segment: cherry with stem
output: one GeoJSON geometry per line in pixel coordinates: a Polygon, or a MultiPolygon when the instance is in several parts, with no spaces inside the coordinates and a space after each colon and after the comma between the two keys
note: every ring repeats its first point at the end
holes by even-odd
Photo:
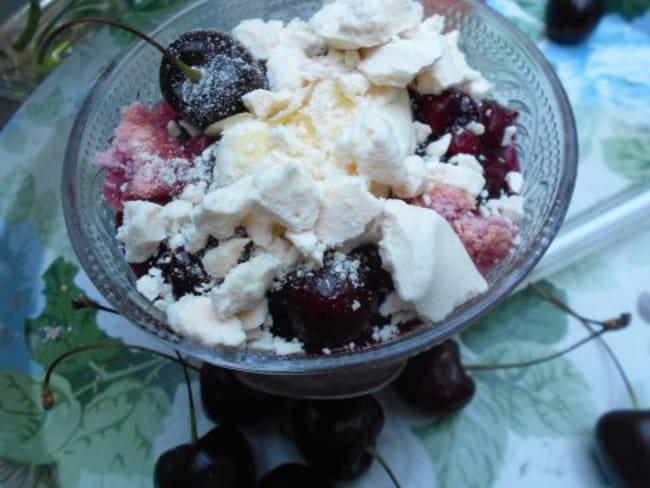
{"type": "Polygon", "coordinates": [[[41,64],[45,57],[47,50],[54,40],[63,32],[76,25],[84,23],[92,23],[105,25],[123,30],[145,41],[154,47],[167,59],[174,63],[178,69],[184,73],[192,82],[197,83],[201,80],[201,71],[189,66],[171,52],[170,50],[163,46],[154,39],[126,25],[110,20],[98,17],[84,17],[77,19],[70,20],[55,29],[45,38],[40,47],[37,54],[37,62],[41,64]]]}
{"type": "Polygon", "coordinates": [[[395,390],[404,402],[425,415],[438,417],[455,413],[469,404],[476,391],[475,381],[467,372],[529,367],[561,357],[608,332],[625,328],[630,322],[630,315],[625,313],[616,318],[603,321],[585,318],[578,314],[565,304],[536,285],[531,285],[530,289],[542,298],[567,313],[586,323],[600,327],[600,330],[589,329],[591,334],[577,342],[548,355],[528,360],[502,364],[465,364],[461,362],[460,348],[454,340],[448,340],[410,359],[402,372],[393,385],[395,390]]]}

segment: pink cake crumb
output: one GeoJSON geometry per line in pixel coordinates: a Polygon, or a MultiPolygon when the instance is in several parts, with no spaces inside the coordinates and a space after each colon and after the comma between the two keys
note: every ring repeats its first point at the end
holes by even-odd
{"type": "Polygon", "coordinates": [[[476,200],[464,189],[443,184],[436,184],[422,195],[410,201],[409,203],[434,210],[446,219],[452,226],[464,245],[473,261],[482,273],[486,273],[496,264],[508,256],[513,246],[517,233],[517,226],[505,218],[496,216],[482,216],[476,212],[476,200]]]}
{"type": "Polygon", "coordinates": [[[107,169],[103,189],[104,197],[108,204],[119,210],[123,209],[123,202],[130,200],[147,200],[164,203],[181,190],[191,177],[192,162],[186,157],[186,152],[176,139],[169,134],[161,125],[162,119],[156,117],[139,102],[121,108],[121,120],[115,131],[111,145],[107,151],[97,155],[97,163],[107,169]]]}
{"type": "Polygon", "coordinates": [[[517,226],[504,217],[493,216],[487,217],[468,213],[455,220],[452,225],[478,269],[483,273],[487,272],[493,267],[508,256],[513,246],[517,233],[517,226]]]}
{"type": "Polygon", "coordinates": [[[467,213],[473,211],[476,207],[476,201],[468,192],[461,188],[451,186],[442,184],[437,184],[432,187],[424,194],[413,199],[410,203],[419,206],[432,209],[442,216],[450,223],[467,213]]]}

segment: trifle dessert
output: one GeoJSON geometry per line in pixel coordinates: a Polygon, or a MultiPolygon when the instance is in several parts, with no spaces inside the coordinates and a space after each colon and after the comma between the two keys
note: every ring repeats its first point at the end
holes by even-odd
{"type": "Polygon", "coordinates": [[[249,18],[228,33],[191,31],[176,39],[169,49],[201,73],[197,81],[182,75],[167,58],[161,65],[162,100],[149,108],[137,101],[121,108],[121,119],[108,149],[97,156],[97,163],[106,168],[102,196],[116,212],[116,236],[137,278],[136,289],[166,315],[169,328],[212,347],[242,347],[282,354],[330,354],[372,346],[416,327],[434,327],[460,305],[488,290],[487,273],[512,252],[523,216],[522,179],[514,145],[517,113],[490,98],[491,85],[480,72],[470,67],[458,45],[458,31],[444,32],[444,18],[436,15],[424,19],[422,5],[411,0],[329,0],[309,20],[295,19],[287,23],[249,18]]]}

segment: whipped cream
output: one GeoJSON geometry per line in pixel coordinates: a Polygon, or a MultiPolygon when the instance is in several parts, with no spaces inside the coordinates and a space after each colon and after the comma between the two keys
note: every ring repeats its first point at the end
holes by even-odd
{"type": "MultiPolygon", "coordinates": [[[[419,317],[431,322],[442,320],[457,306],[485,291],[488,286],[450,224],[434,210],[410,205],[398,198],[415,198],[437,183],[460,188],[477,197],[486,187],[482,166],[473,156],[460,154],[443,164],[440,160],[450,146],[450,134],[437,139],[416,155],[416,148],[429,140],[432,128],[413,119],[407,86],[427,95],[456,86],[479,98],[487,95],[491,84],[467,63],[457,44],[458,31],[443,33],[444,19],[438,15],[423,20],[423,6],[413,0],[330,0],[308,21],[295,19],[288,23],[252,19],[243,21],[231,33],[259,59],[266,62],[269,90],[252,90],[241,99],[248,111],[208,126],[205,133],[222,137],[200,157],[216,160],[210,182],[190,183],[176,200],[164,206],[142,201],[127,202],[124,207],[124,223],[116,235],[125,247],[127,261],[144,262],[155,253],[161,242],[193,252],[203,249],[211,236],[220,243],[202,253],[201,263],[212,281],[201,290],[174,301],[158,269],[137,280],[138,291],[166,312],[170,327],[208,345],[242,346],[286,354],[303,353],[302,343],[271,336],[266,294],[273,281],[300,263],[319,267],[326,249],[347,250],[363,242],[377,243],[386,270],[391,273],[396,290],[381,308],[394,319],[390,325],[373,331],[378,340],[388,340],[397,333],[399,321],[419,317]]],[[[520,219],[523,213],[521,196],[515,195],[489,201],[480,208],[484,214],[520,219]]],[[[516,194],[524,185],[520,173],[508,175],[508,186],[516,194]]],[[[479,123],[467,128],[479,135],[486,129],[479,123]]],[[[515,136],[509,129],[503,141],[515,136]]]]}

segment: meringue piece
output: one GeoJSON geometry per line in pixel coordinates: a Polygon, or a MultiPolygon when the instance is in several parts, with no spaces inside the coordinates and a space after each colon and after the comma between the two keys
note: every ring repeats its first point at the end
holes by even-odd
{"type": "Polygon", "coordinates": [[[268,119],[279,112],[288,108],[292,100],[292,96],[291,92],[287,91],[274,92],[262,89],[257,89],[247,93],[241,97],[242,101],[248,110],[256,117],[260,119],[268,119]]]}
{"type": "Polygon", "coordinates": [[[252,181],[254,210],[258,213],[265,215],[291,230],[299,232],[313,228],[319,213],[321,203],[318,188],[312,180],[302,173],[298,165],[292,161],[281,165],[257,172],[254,176],[252,181]]]}
{"type": "Polygon", "coordinates": [[[329,247],[336,246],[361,235],[365,230],[368,224],[379,215],[383,206],[383,202],[370,193],[360,178],[343,177],[336,179],[331,179],[321,183],[320,188],[322,196],[322,207],[315,228],[315,233],[319,240],[329,247]]]}
{"type": "Polygon", "coordinates": [[[247,213],[252,202],[252,189],[251,176],[241,179],[230,185],[208,192],[201,203],[193,211],[192,220],[198,232],[204,235],[211,235],[219,239],[229,238],[247,213]]]}
{"type": "Polygon", "coordinates": [[[312,18],[310,23],[314,31],[324,39],[330,47],[341,49],[355,49],[380,45],[386,42],[396,35],[419,24],[423,16],[423,9],[422,5],[411,0],[335,0],[325,4],[312,18]]]}
{"type": "Polygon", "coordinates": [[[247,340],[240,320],[234,317],[225,319],[217,317],[213,308],[210,298],[201,296],[186,295],[167,307],[167,321],[170,327],[181,335],[195,339],[208,346],[239,346],[247,340]]]}
{"type": "Polygon", "coordinates": [[[255,170],[264,161],[264,157],[271,151],[270,126],[265,122],[254,119],[239,122],[225,129],[215,152],[217,163],[214,168],[214,185],[221,187],[232,183],[255,170]]]}
{"type": "Polygon", "coordinates": [[[165,239],[167,232],[166,220],[163,215],[163,207],[150,201],[128,201],[124,203],[123,223],[117,232],[116,238],[124,244],[126,261],[136,263],[144,262],[150,257],[156,254],[161,241],[165,239]]]}
{"type": "Polygon", "coordinates": [[[285,233],[285,237],[289,240],[302,255],[322,267],[323,262],[323,257],[326,247],[324,243],[319,241],[315,233],[310,231],[297,233],[289,231],[285,233]]]}
{"type": "Polygon", "coordinates": [[[422,158],[416,155],[412,155],[406,157],[402,162],[406,175],[405,181],[399,186],[395,186],[393,189],[393,193],[400,198],[412,198],[419,195],[423,192],[427,180],[426,173],[426,167],[422,158]]]}
{"type": "Polygon", "coordinates": [[[524,181],[523,176],[520,172],[516,171],[510,171],[505,175],[505,180],[511,192],[517,194],[521,194],[523,187],[524,181]]]}
{"type": "Polygon", "coordinates": [[[485,184],[485,178],[481,173],[474,168],[469,168],[465,166],[434,162],[426,165],[425,168],[426,178],[429,183],[436,184],[444,184],[457,187],[463,189],[473,196],[479,196],[483,189],[485,184]]]}
{"type": "Polygon", "coordinates": [[[434,322],[443,319],[457,306],[487,289],[487,283],[477,270],[459,238],[444,218],[432,210],[408,205],[400,200],[388,200],[385,205],[382,226],[382,237],[379,243],[379,250],[386,269],[391,272],[396,289],[401,299],[413,303],[418,313],[434,322]]]}
{"type": "Polygon", "coordinates": [[[455,155],[450,158],[447,162],[449,164],[474,170],[480,174],[484,173],[483,167],[474,155],[461,153],[455,155]]]}
{"type": "Polygon", "coordinates": [[[384,45],[372,50],[359,65],[358,69],[375,85],[405,88],[425,67],[430,66],[441,57],[444,43],[443,37],[439,34],[427,33],[411,39],[402,39],[396,38],[384,45]]]}
{"type": "Polygon", "coordinates": [[[413,121],[413,128],[417,144],[421,144],[425,142],[432,133],[431,127],[427,124],[422,123],[418,121],[413,121]]]}
{"type": "Polygon", "coordinates": [[[280,265],[280,260],[269,254],[260,254],[243,263],[237,265],[227,274],[222,284],[212,291],[211,295],[212,303],[218,317],[225,319],[234,315],[254,309],[265,296],[266,291],[270,285],[272,280],[280,265]]]}
{"type": "Polygon", "coordinates": [[[241,321],[243,329],[246,333],[260,327],[266,321],[268,314],[268,300],[263,299],[256,307],[249,311],[240,313],[237,317],[241,321]]]}
{"type": "Polygon", "coordinates": [[[432,142],[426,147],[425,152],[428,160],[431,160],[435,162],[439,161],[446,153],[451,143],[451,134],[447,133],[436,140],[432,142]]]}
{"type": "Polygon", "coordinates": [[[233,37],[243,44],[257,59],[264,60],[268,59],[272,50],[277,44],[284,26],[283,21],[273,20],[266,22],[261,19],[248,19],[239,23],[232,31],[233,37]]]}
{"type": "Polygon", "coordinates": [[[236,266],[244,250],[251,240],[246,238],[234,238],[229,240],[219,242],[218,246],[207,251],[202,258],[202,264],[207,274],[213,278],[218,279],[224,278],[230,270],[236,266]]]}
{"type": "Polygon", "coordinates": [[[357,119],[352,129],[345,133],[339,143],[341,152],[348,155],[356,164],[358,173],[365,177],[369,181],[394,186],[401,186],[406,180],[406,169],[400,164],[403,158],[399,142],[393,126],[380,110],[365,110],[357,119]]]}
{"type": "Polygon", "coordinates": [[[482,77],[481,73],[469,66],[466,61],[465,56],[457,46],[459,32],[455,30],[443,35],[446,46],[443,49],[443,56],[429,68],[422,71],[418,76],[415,83],[415,89],[421,94],[436,94],[452,87],[464,88],[470,91],[471,95],[480,99],[489,89],[489,83],[482,77]]]}
{"type": "Polygon", "coordinates": [[[294,90],[304,86],[303,67],[308,63],[308,59],[302,50],[296,47],[280,45],[272,51],[266,63],[267,78],[272,91],[278,92],[284,90],[294,90]]]}
{"type": "Polygon", "coordinates": [[[524,209],[524,198],[520,195],[505,195],[505,194],[498,198],[489,199],[484,205],[480,207],[481,214],[485,216],[503,216],[516,223],[522,220],[525,214],[524,209]]]}

